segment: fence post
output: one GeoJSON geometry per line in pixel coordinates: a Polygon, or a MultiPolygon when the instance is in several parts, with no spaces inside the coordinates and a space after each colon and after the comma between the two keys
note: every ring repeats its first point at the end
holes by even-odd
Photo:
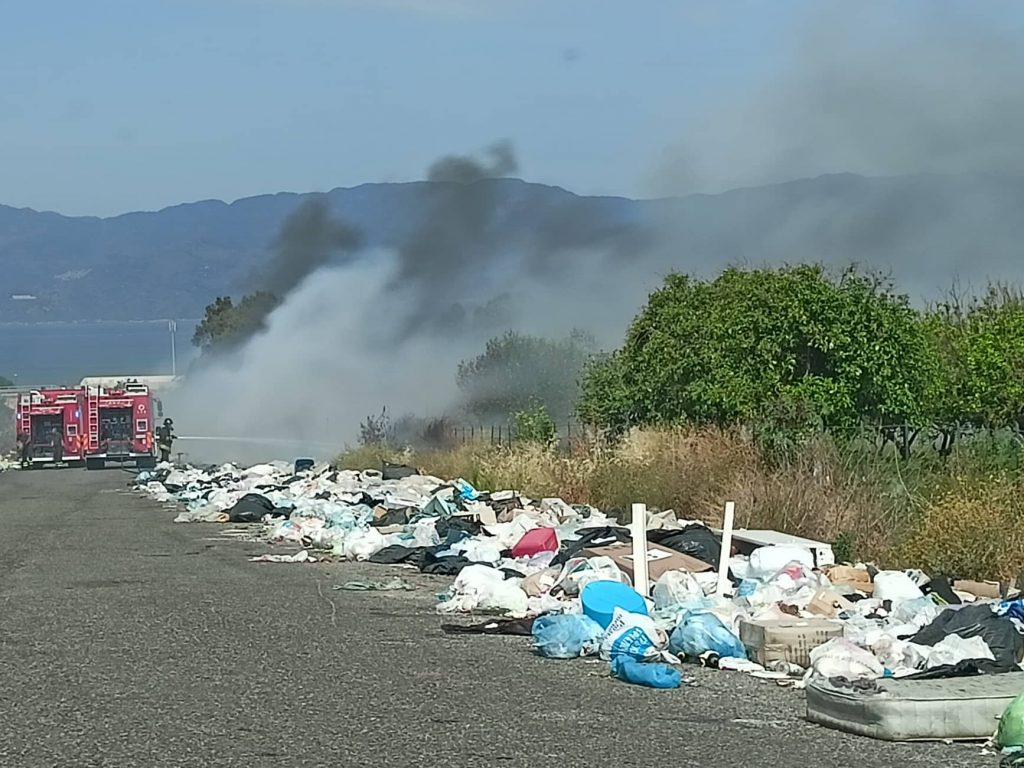
{"type": "Polygon", "coordinates": [[[634,576],[634,589],[645,598],[649,595],[649,567],[647,555],[646,522],[647,522],[646,505],[633,503],[632,508],[631,533],[634,576]]]}
{"type": "Polygon", "coordinates": [[[728,574],[731,552],[734,521],[734,502],[728,500],[725,504],[725,509],[721,542],[721,550],[718,568],[718,578],[716,594],[720,596],[724,595],[729,585],[728,574]]]}

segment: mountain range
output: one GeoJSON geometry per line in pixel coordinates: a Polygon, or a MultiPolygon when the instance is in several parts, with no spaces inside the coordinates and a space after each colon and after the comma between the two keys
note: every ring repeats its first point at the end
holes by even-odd
{"type": "MultiPolygon", "coordinates": [[[[564,189],[512,179],[486,179],[475,182],[491,207],[487,225],[487,241],[499,245],[530,239],[544,258],[556,258],[560,250],[615,245],[613,256],[646,273],[676,270],[709,275],[729,264],[758,264],[814,260],[837,266],[857,261],[891,273],[900,288],[917,299],[938,297],[957,278],[971,285],[990,279],[1017,281],[1024,230],[1024,177],[1013,175],[925,175],[878,177],[837,174],[712,194],[648,200],[578,196],[564,189]]],[[[311,195],[281,193],[240,199],[232,203],[210,200],[106,218],[68,216],[0,205],[0,322],[127,320],[198,317],[215,295],[238,295],[252,288],[254,276],[270,261],[281,224],[311,195]]],[[[381,183],[334,189],[324,195],[331,211],[361,232],[364,258],[414,239],[450,182],[381,183]]]]}

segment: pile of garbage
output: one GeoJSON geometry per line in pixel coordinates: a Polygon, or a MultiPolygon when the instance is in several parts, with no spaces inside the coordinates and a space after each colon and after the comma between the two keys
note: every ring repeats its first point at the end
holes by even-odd
{"type": "Polygon", "coordinates": [[[800,688],[817,677],[833,686],[864,692],[886,678],[929,679],[1019,671],[1024,652],[1024,599],[1001,593],[996,584],[956,581],[918,571],[879,570],[867,564],[835,565],[825,550],[793,543],[774,543],[726,552],[721,579],[722,533],[699,521],[679,520],[673,512],[648,513],[646,523],[649,593],[636,592],[631,529],[599,510],[553,498],[533,500],[515,491],[483,492],[462,479],[449,482],[397,465],[361,472],[275,463],[248,467],[177,468],[167,464],[139,474],[135,487],[178,510],[176,522],[258,523],[262,541],[302,548],[296,554],[270,554],[254,559],[296,563],[338,558],[396,565],[455,577],[451,587],[439,596],[438,613],[487,613],[507,617],[484,623],[480,631],[531,634],[537,653],[551,658],[602,657],[618,679],[658,688],[676,688],[684,682],[677,665],[686,660],[722,670],[735,670],[800,688]]]}

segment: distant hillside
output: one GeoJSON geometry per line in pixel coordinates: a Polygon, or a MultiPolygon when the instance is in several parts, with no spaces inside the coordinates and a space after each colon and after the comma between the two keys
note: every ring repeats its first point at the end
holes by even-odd
{"type": "MultiPolygon", "coordinates": [[[[855,260],[892,270],[905,290],[932,295],[948,285],[956,273],[973,282],[989,277],[1017,280],[1020,244],[1024,241],[1024,178],[987,176],[919,176],[884,178],[835,175],[718,194],[647,201],[613,198],[579,197],[562,189],[510,179],[481,181],[499,202],[492,240],[499,249],[542,232],[551,248],[586,248],[594,228],[628,227],[646,234],[631,251],[618,254],[646,273],[671,269],[712,272],[731,262],[757,263],[814,259],[841,265],[855,260]]],[[[282,193],[243,199],[232,203],[202,201],[148,213],[130,213],[111,218],[75,217],[0,206],[0,321],[109,320],[197,317],[214,295],[245,291],[250,275],[268,260],[270,244],[284,219],[301,203],[305,195],[282,193]],[[37,298],[16,300],[15,294],[37,298]]],[[[331,209],[363,231],[366,246],[392,246],[410,236],[444,183],[417,182],[398,184],[370,184],[328,192],[331,209]]]]}

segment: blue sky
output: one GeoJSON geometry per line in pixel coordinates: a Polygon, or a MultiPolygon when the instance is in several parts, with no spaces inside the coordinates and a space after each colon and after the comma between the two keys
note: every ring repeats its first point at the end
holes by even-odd
{"type": "MultiPolygon", "coordinates": [[[[774,0],[724,3],[648,0],[187,0],[34,0],[6,6],[0,41],[0,203],[78,214],[106,215],[206,198],[228,199],[283,190],[322,190],[366,182],[422,178],[429,163],[442,154],[474,152],[501,138],[514,142],[524,178],[561,185],[581,193],[650,195],[665,191],[666,153],[693,134],[712,139],[722,131],[706,117],[761,92],[790,61],[811,3],[774,0]]],[[[906,12],[890,21],[913,36],[913,17],[906,12]]]]}

